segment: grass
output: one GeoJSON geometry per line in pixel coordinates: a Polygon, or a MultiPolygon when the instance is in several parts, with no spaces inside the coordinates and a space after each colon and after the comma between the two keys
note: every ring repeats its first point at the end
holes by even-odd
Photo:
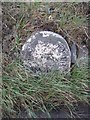
{"type": "Polygon", "coordinates": [[[49,115],[50,110],[54,108],[56,106],[58,106],[62,104],[66,105],[68,107],[72,106],[73,108],[73,103],[81,102],[85,102],[88,103],[88,97],[90,97],[90,95],[87,93],[89,81],[88,78],[88,69],[84,68],[86,67],[86,65],[79,68],[75,68],[72,73],[72,75],[68,78],[69,75],[64,75],[59,73],[61,72],[57,71],[54,71],[50,72],[47,74],[42,74],[41,76],[37,77],[31,75],[29,71],[26,71],[20,62],[21,61],[14,61],[14,62],[6,67],[7,69],[7,73],[5,72],[3,76],[3,88],[2,92],[3,96],[2,103],[3,110],[4,110],[9,113],[7,114],[11,116],[14,114],[16,115],[18,112],[20,107],[17,103],[19,99],[19,104],[23,104],[25,106],[23,107],[28,107],[30,113],[34,114],[30,116],[35,117],[36,117],[35,112],[36,111],[41,111],[49,115]],[[16,110],[15,111],[14,106],[16,106],[16,110]],[[8,74],[8,73],[11,75],[10,77],[8,74]]]}
{"type": "MultiPolygon", "coordinates": [[[[3,82],[2,95],[2,106],[3,116],[8,117],[17,117],[17,116],[20,111],[21,107],[23,107],[27,109],[29,113],[30,116],[34,118],[38,117],[36,113],[37,111],[41,111],[47,115],[49,118],[50,116],[50,111],[56,107],[56,106],[65,105],[71,112],[73,107],[73,103],[83,102],[88,103],[88,98],[90,98],[90,94],[88,94],[88,89],[89,91],[88,85],[90,84],[89,82],[88,75],[89,71],[88,67],[88,63],[86,63],[84,59],[83,64],[84,62],[83,66],[75,67],[72,72],[71,75],[69,74],[66,75],[62,74],[58,71],[52,71],[47,74],[48,75],[42,74],[42,75],[38,77],[34,76],[33,77],[29,70],[25,70],[25,69],[20,58],[20,51],[22,46],[26,40],[28,35],[29,36],[35,29],[36,25],[34,25],[34,21],[36,18],[42,20],[42,23],[49,22],[50,22],[49,17],[47,10],[44,14],[38,13],[38,8],[42,3],[36,3],[28,4],[28,5],[24,3],[18,3],[13,7],[12,3],[6,3],[8,4],[3,3],[4,8],[3,9],[4,13],[3,17],[3,21],[4,23],[4,18],[7,26],[10,21],[15,28],[16,35],[15,33],[11,33],[11,34],[15,34],[15,36],[13,40],[12,39],[9,45],[8,43],[8,54],[4,52],[4,48],[2,53],[3,57],[3,74],[2,78],[3,82]],[[17,10],[16,11],[13,15],[13,9],[17,10]],[[12,54],[16,56],[13,59],[12,54]],[[7,17],[7,13],[8,11],[9,15],[7,17]],[[6,23],[7,19],[9,21],[6,23]],[[39,18],[37,18],[38,14],[39,18]],[[18,11],[19,8],[19,13],[18,11]],[[11,13],[9,12],[12,11],[11,13]]],[[[83,34],[86,38],[87,28],[87,23],[86,19],[85,10],[82,9],[83,7],[82,3],[80,8],[79,5],[81,4],[75,3],[54,3],[55,8],[59,9],[58,14],[57,13],[51,13],[52,19],[54,22],[58,23],[58,27],[56,31],[59,31],[60,28],[65,31],[65,32],[70,40],[74,39],[78,43],[82,43],[82,39],[86,39],[81,37],[83,34]]],[[[53,3],[47,4],[49,3],[44,3],[44,6],[45,5],[49,6],[54,4],[53,3]]],[[[79,64],[81,63],[80,61],[79,64]]]]}

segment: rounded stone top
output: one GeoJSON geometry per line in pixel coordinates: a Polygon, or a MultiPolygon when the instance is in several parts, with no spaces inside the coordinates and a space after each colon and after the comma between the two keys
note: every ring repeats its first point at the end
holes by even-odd
{"type": "Polygon", "coordinates": [[[22,60],[25,66],[31,70],[33,71],[31,72],[38,73],[45,72],[45,73],[50,71],[53,70],[60,70],[61,72],[65,72],[70,70],[71,60],[71,53],[68,45],[65,39],[60,35],[56,33],[49,31],[38,31],[34,33],[31,36],[25,43],[22,47],[21,54],[22,60]]]}

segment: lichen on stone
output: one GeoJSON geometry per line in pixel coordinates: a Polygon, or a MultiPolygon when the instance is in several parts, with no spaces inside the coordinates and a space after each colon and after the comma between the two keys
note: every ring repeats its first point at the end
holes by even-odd
{"type": "Polygon", "coordinates": [[[26,42],[23,46],[22,49],[21,54],[24,65],[28,67],[30,69],[36,73],[43,72],[47,72],[53,70],[60,70],[61,72],[68,71],[69,71],[70,66],[71,62],[71,53],[68,45],[66,41],[63,37],[58,34],[48,31],[39,31],[35,33],[31,35],[31,36],[26,42]]]}

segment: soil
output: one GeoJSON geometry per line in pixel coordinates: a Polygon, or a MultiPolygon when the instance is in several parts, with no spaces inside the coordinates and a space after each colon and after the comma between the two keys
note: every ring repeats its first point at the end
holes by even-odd
{"type": "MultiPolygon", "coordinates": [[[[74,105],[74,109],[70,111],[69,109],[62,105],[57,107],[49,112],[52,119],[53,118],[90,118],[90,115],[89,110],[90,106],[89,106],[86,104],[79,103],[76,105],[74,105]]],[[[23,109],[22,109],[18,115],[17,117],[20,118],[31,118],[27,110],[23,109]]],[[[45,113],[39,111],[34,114],[36,114],[38,118],[48,118],[48,115],[45,113]]]]}

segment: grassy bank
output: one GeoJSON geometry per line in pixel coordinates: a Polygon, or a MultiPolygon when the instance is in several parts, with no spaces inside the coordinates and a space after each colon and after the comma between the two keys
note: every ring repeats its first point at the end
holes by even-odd
{"type": "Polygon", "coordinates": [[[6,68],[6,71],[3,71],[3,88],[2,92],[3,96],[2,103],[2,107],[4,111],[4,112],[8,113],[8,115],[12,116],[12,117],[17,115],[22,106],[29,109],[30,115],[33,117],[35,117],[35,112],[39,110],[40,111],[47,113],[49,115],[50,110],[54,108],[56,106],[63,105],[61,104],[68,106],[66,107],[71,108],[73,107],[73,103],[83,102],[88,103],[88,99],[89,95],[87,92],[89,88],[88,87],[89,82],[88,77],[88,70],[85,63],[83,66],[82,66],[78,68],[74,68],[74,69],[71,76],[69,74],[65,75],[59,74],[61,73],[57,71],[53,71],[47,74],[48,75],[42,74],[41,76],[37,77],[31,75],[29,71],[25,70],[21,63],[18,61],[13,61],[13,63],[8,65],[6,68]]]}

